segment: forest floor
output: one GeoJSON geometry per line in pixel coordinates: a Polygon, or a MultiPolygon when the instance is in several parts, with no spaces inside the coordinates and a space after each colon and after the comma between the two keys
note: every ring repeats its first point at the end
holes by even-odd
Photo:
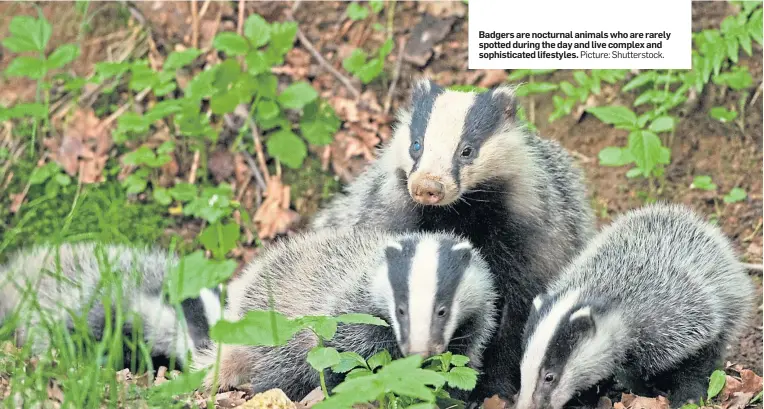
{"type": "MultiPolygon", "coordinates": [[[[507,81],[507,70],[467,70],[467,5],[455,2],[397,2],[391,35],[396,44],[412,40],[412,32],[426,14],[432,18],[428,30],[435,44],[401,52],[398,45],[388,57],[383,78],[365,84],[345,73],[349,86],[326,70],[299,39],[276,74],[288,80],[306,80],[331,104],[344,124],[329,147],[311,148],[305,171],[283,171],[283,183],[291,186],[289,209],[294,212],[284,232],[295,232],[339,186],[353,179],[373,157],[374,148],[391,136],[395,111],[406,104],[412,81],[426,75],[442,85],[471,85],[490,87],[507,81]],[[350,88],[361,92],[358,104],[350,88]]],[[[707,115],[712,106],[737,107],[740,95],[712,84],[683,116],[671,142],[672,158],[655,199],[687,204],[715,221],[733,241],[739,254],[748,263],[762,264],[762,139],[762,97],[757,93],[747,99],[742,121],[723,123],[707,115]],[[718,193],[690,188],[695,175],[712,175],[721,192],[738,186],[748,192],[746,200],[725,204],[718,193]]],[[[72,70],[79,75],[88,75],[95,63],[113,58],[137,24],[150,31],[149,60],[196,41],[201,49],[210,45],[217,32],[236,29],[242,17],[256,11],[268,21],[286,21],[290,12],[311,44],[328,64],[342,72],[342,60],[358,47],[376,51],[386,39],[387,32],[373,25],[389,26],[384,13],[375,18],[353,21],[346,16],[347,2],[301,2],[295,9],[293,2],[247,2],[242,13],[234,3],[217,2],[205,3],[196,23],[189,3],[163,2],[137,2],[129,17],[107,3],[100,5],[72,70]]],[[[551,93],[522,100],[542,136],[556,140],[572,152],[587,176],[589,193],[601,227],[615,216],[645,203],[646,192],[651,190],[647,180],[626,178],[627,167],[603,167],[598,162],[598,153],[607,146],[625,146],[628,132],[606,124],[580,111],[551,122],[547,120],[554,108],[551,93]]],[[[244,207],[255,214],[264,194],[251,182],[252,174],[241,154],[225,149],[230,140],[221,139],[204,165],[210,179],[230,181],[239,187],[246,180],[238,195],[244,207]]],[[[758,287],[757,311],[749,329],[730,352],[729,361],[762,375],[762,271],[750,272],[758,287]]],[[[80,32],[70,4],[44,3],[41,9],[53,25],[52,46],[74,41],[80,32]]],[[[17,223],[31,195],[11,175],[0,193],[3,205],[16,210],[0,212],[7,230],[17,223]]],[[[693,30],[718,27],[734,6],[726,2],[693,2],[693,30]]],[[[0,81],[0,103],[31,101],[35,95],[32,81],[13,79],[0,81]]],[[[626,81],[602,85],[602,92],[588,99],[586,105],[615,104],[631,105],[638,94],[620,91],[626,81]]],[[[166,228],[166,235],[177,233],[191,242],[203,227],[198,219],[176,217],[166,228]]],[[[740,65],[749,67],[758,91],[762,83],[762,48],[754,43],[752,57],[741,54],[740,65]]],[[[174,178],[185,178],[200,164],[191,152],[174,156],[174,178]]],[[[37,14],[32,8],[12,3],[0,3],[0,14],[37,14]]],[[[241,243],[232,253],[243,263],[257,254],[252,243],[241,243]]],[[[558,71],[535,79],[552,82],[572,79],[572,71],[558,71]]],[[[0,53],[0,69],[4,69],[12,57],[0,53]]],[[[0,19],[0,33],[6,33],[9,18],[0,19]]]]}

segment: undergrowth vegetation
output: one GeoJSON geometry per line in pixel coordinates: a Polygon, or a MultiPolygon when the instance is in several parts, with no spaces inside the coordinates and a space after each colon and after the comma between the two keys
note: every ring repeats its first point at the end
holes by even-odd
{"type": "MultiPolygon", "coordinates": [[[[231,253],[241,245],[258,246],[261,238],[250,236],[261,225],[241,204],[241,195],[231,184],[216,179],[208,168],[209,158],[218,149],[245,155],[264,180],[256,181],[261,192],[279,192],[278,177],[295,187],[302,180],[322,180],[320,198],[328,198],[340,184],[317,167],[315,153],[331,144],[343,124],[333,107],[305,80],[284,84],[274,72],[294,47],[299,28],[295,21],[270,22],[258,14],[248,15],[240,32],[218,31],[210,49],[189,47],[170,51],[162,63],[142,56],[98,62],[86,77],[67,69],[82,51],[78,42],[51,48],[52,26],[40,11],[38,17],[14,16],[2,40],[3,52],[13,57],[1,75],[6,79],[26,78],[36,82],[35,100],[0,107],[0,124],[7,124],[9,142],[0,145],[0,188],[0,263],[13,251],[25,245],[88,240],[117,243],[157,243],[181,254],[183,268],[173,269],[164,290],[174,307],[204,289],[226,282],[238,267],[231,253]],[[73,159],[48,154],[65,150],[57,140],[71,136],[70,125],[82,120],[76,104],[82,98],[91,98],[93,88],[100,90],[81,145],[88,145],[73,159]],[[193,158],[193,171],[166,181],[166,168],[178,166],[186,158],[193,158]],[[182,223],[196,227],[180,235],[182,223]]],[[[738,96],[737,106],[714,106],[707,116],[745,129],[745,108],[757,85],[739,56],[752,54],[752,43],[762,44],[762,2],[739,2],[739,13],[726,17],[719,28],[693,33],[692,70],[650,70],[634,73],[624,70],[572,71],[572,79],[554,81],[556,70],[512,70],[507,81],[521,84],[516,93],[530,102],[519,114],[535,130],[533,97],[551,93],[554,108],[548,120],[557,121],[583,111],[628,134],[626,145],[605,147],[598,156],[600,166],[630,167],[626,177],[646,180],[645,201],[660,198],[681,112],[693,104],[710,83],[738,96]],[[634,96],[633,105],[592,105],[605,85],[620,85],[620,92],[634,96]]],[[[349,408],[356,403],[379,401],[383,408],[429,409],[436,399],[449,399],[445,387],[472,390],[477,375],[464,356],[447,353],[424,360],[418,356],[395,360],[386,351],[367,359],[351,351],[338,351],[323,344],[334,336],[339,323],[388,325],[378,318],[364,315],[288,317],[273,311],[252,311],[238,322],[221,321],[209,331],[215,342],[267,346],[283,345],[299,331],[312,331],[320,341],[306,359],[319,374],[325,399],[314,408],[349,408]],[[346,381],[331,391],[325,385],[327,371],[347,374],[346,381]]],[[[4,378],[10,382],[4,408],[46,403],[52,394],[61,394],[61,407],[84,408],[117,407],[128,401],[146,401],[150,407],[176,407],[198,403],[189,394],[198,389],[206,372],[183,372],[158,385],[141,374],[148,368],[132,367],[134,383],[115,376],[121,365],[121,343],[128,342],[137,355],[148,349],[140,340],[124,340],[116,325],[95,342],[81,316],[73,332],[57,321],[44,327],[52,346],[41,356],[6,342],[0,352],[0,390],[4,378]]],[[[363,86],[389,80],[391,68],[386,60],[397,47],[392,36],[396,1],[349,2],[345,13],[353,21],[372,19],[374,31],[385,32],[385,40],[378,48],[356,47],[339,64],[347,75],[357,78],[363,86]]],[[[727,204],[745,200],[748,192],[737,186],[719,193],[714,201],[718,219],[727,204]]],[[[712,175],[695,175],[691,188],[717,192],[712,175]]],[[[87,1],[76,3],[82,32],[88,29],[92,11],[87,1]]],[[[13,327],[24,324],[12,319],[0,326],[0,341],[11,341],[13,327]]],[[[121,279],[105,269],[104,288],[112,288],[121,279]]],[[[121,294],[104,291],[117,305],[121,294]]],[[[452,87],[461,90],[482,90],[471,85],[452,87]]],[[[117,323],[128,319],[112,311],[117,323]]]]}

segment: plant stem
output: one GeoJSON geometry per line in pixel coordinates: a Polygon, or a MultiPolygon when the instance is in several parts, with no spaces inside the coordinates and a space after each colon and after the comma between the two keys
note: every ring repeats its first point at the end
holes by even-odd
{"type": "MultiPolygon", "coordinates": [[[[323,369],[319,372],[319,376],[321,388],[324,395],[324,399],[328,399],[329,397],[328,387],[326,386],[325,373],[323,369]]],[[[323,348],[324,344],[322,337],[317,334],[316,335],[318,339],[318,346],[323,348]]]]}

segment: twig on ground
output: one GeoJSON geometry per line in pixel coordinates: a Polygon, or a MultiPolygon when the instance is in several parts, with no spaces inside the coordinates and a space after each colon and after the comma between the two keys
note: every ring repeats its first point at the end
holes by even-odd
{"type": "Polygon", "coordinates": [[[270,174],[266,165],[262,145],[259,133],[257,126],[254,121],[251,117],[247,117],[248,123],[250,127],[252,134],[253,140],[255,147],[258,164],[260,166],[260,170],[265,179],[270,179],[270,174]]]}
{"type": "MultiPolygon", "coordinates": [[[[322,66],[338,79],[351,93],[356,99],[360,99],[360,93],[352,84],[350,80],[328,63],[307,38],[301,30],[298,22],[297,36],[300,42],[313,56],[319,63],[322,66]]],[[[297,23],[290,10],[287,14],[287,19],[293,22],[297,23]]]]}
{"type": "Polygon", "coordinates": [[[742,266],[748,270],[753,271],[760,272],[764,271],[764,265],[760,264],[744,263],[742,263],[742,266]]]}
{"type": "Polygon", "coordinates": [[[400,38],[398,42],[399,51],[397,57],[396,64],[394,69],[393,76],[388,92],[385,99],[384,106],[384,114],[387,115],[390,111],[392,100],[400,75],[402,65],[404,49],[405,49],[406,41],[404,38],[400,38]]]}
{"type": "Polygon", "coordinates": [[[296,0],[292,6],[291,11],[292,14],[294,14],[299,7],[301,3],[301,0],[296,0]]]}
{"type": "Polygon", "coordinates": [[[244,34],[243,33],[244,19],[244,14],[246,1],[244,0],[239,0],[238,3],[238,20],[237,33],[240,35],[244,34]]]}
{"type": "Polygon", "coordinates": [[[193,47],[198,49],[199,27],[199,20],[197,0],[191,0],[190,4],[192,17],[192,37],[191,41],[193,47]]]}
{"type": "Polygon", "coordinates": [[[259,186],[262,191],[266,190],[267,186],[265,181],[253,157],[246,150],[242,150],[243,157],[247,162],[258,186],[259,186]]]}
{"type": "Polygon", "coordinates": [[[200,159],[201,150],[195,150],[192,165],[189,175],[188,179],[188,183],[193,184],[196,178],[196,175],[200,159]]]}
{"type": "Polygon", "coordinates": [[[762,92],[762,88],[764,88],[764,81],[762,81],[759,85],[750,102],[749,103],[749,107],[752,107],[756,100],[758,99],[762,92]]]}
{"type": "Polygon", "coordinates": [[[594,159],[577,151],[573,150],[569,150],[570,154],[575,157],[581,161],[585,163],[590,163],[594,161],[594,159]]]}
{"type": "Polygon", "coordinates": [[[206,13],[211,2],[211,0],[205,0],[199,12],[199,20],[201,21],[206,13]]]}

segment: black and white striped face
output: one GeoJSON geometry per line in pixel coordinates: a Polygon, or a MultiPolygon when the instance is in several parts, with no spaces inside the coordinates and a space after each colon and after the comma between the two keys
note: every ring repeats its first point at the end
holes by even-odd
{"type": "Polygon", "coordinates": [[[412,93],[411,110],[401,117],[401,126],[396,132],[395,138],[396,150],[401,158],[401,168],[408,176],[408,188],[410,196],[418,203],[428,205],[447,205],[453,203],[465,192],[476,187],[480,183],[502,174],[512,156],[506,153],[517,145],[518,132],[512,132],[515,119],[516,101],[509,86],[498,87],[482,93],[462,92],[447,90],[428,80],[418,82],[412,93]]]}
{"type": "Polygon", "coordinates": [[[523,359],[521,363],[521,388],[518,394],[516,406],[519,409],[561,409],[579,391],[588,386],[588,376],[578,376],[578,369],[596,374],[599,370],[600,362],[591,359],[591,354],[603,345],[597,345],[597,332],[593,312],[595,307],[581,302],[578,291],[571,291],[564,294],[546,294],[537,296],[534,300],[525,335],[525,347],[523,359]]]}
{"type": "Polygon", "coordinates": [[[401,351],[404,355],[419,354],[426,357],[447,351],[451,339],[457,328],[475,313],[483,310],[479,304],[491,299],[490,284],[486,282],[488,276],[473,264],[473,250],[469,242],[424,235],[390,242],[385,250],[387,275],[379,278],[377,285],[387,303],[386,307],[401,351]]]}

